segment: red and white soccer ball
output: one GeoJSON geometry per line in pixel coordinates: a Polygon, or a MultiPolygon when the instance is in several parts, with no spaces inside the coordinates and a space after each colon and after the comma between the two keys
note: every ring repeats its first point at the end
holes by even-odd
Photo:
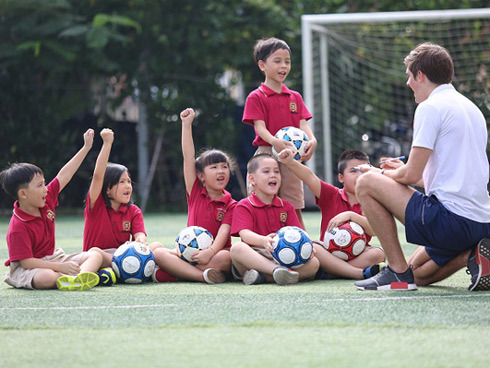
{"type": "Polygon", "coordinates": [[[324,247],[331,253],[341,259],[347,261],[354,259],[364,251],[366,244],[367,238],[363,228],[355,222],[350,221],[325,232],[324,241],[324,247]]]}

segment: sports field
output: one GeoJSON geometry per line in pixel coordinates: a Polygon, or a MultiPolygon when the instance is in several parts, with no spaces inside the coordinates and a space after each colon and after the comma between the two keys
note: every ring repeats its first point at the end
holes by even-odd
{"type": "MultiPolygon", "coordinates": [[[[462,270],[444,282],[412,292],[357,292],[352,280],[318,281],[289,286],[267,285],[247,286],[237,283],[214,285],[187,283],[120,285],[105,288],[99,287],[86,292],[75,292],[14,290],[2,282],[0,286],[0,367],[277,367],[489,367],[490,355],[487,345],[490,340],[490,292],[468,293],[469,276],[462,270]]],[[[170,246],[179,230],[185,226],[186,215],[145,215],[149,241],[160,241],[170,246]]],[[[57,245],[69,252],[80,251],[83,226],[83,218],[57,215],[57,245]]],[[[314,239],[319,236],[320,213],[305,213],[306,229],[314,239]]],[[[0,218],[0,257],[3,261],[7,256],[5,237],[9,218],[0,218]]],[[[406,254],[410,254],[415,247],[405,245],[406,254]]]]}

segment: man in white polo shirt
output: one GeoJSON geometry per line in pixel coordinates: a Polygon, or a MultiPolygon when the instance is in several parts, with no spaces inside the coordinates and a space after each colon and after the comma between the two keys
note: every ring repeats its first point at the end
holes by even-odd
{"type": "Polygon", "coordinates": [[[384,163],[380,169],[365,166],[360,169],[367,172],[358,179],[356,191],[364,213],[377,236],[386,254],[389,266],[372,278],[354,283],[360,290],[416,290],[418,285],[426,285],[442,280],[467,265],[472,278],[469,290],[490,290],[490,239],[490,199],[487,189],[489,177],[489,166],[486,153],[487,137],[486,121],[477,106],[461,94],[450,84],[454,73],[454,67],[449,51],[438,45],[425,43],[416,47],[404,60],[408,79],[407,84],[413,91],[417,107],[414,119],[414,133],[411,151],[406,165],[397,160],[384,163]],[[407,263],[398,238],[395,217],[405,225],[407,242],[421,245],[407,263]],[[424,187],[425,195],[415,190],[408,185],[424,187]]]}

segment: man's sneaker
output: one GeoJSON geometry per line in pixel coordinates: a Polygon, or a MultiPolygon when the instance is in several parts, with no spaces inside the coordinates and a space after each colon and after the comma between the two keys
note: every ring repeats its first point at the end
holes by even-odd
{"type": "Polygon", "coordinates": [[[107,267],[98,271],[97,274],[99,277],[99,281],[98,286],[110,286],[116,283],[117,279],[115,274],[112,268],[111,267],[107,267]]]}
{"type": "Polygon", "coordinates": [[[156,265],[152,275],[152,280],[155,282],[160,282],[158,283],[167,282],[172,282],[177,280],[177,278],[176,277],[161,269],[157,266],[156,265]]]}
{"type": "Polygon", "coordinates": [[[95,286],[99,283],[99,277],[96,273],[90,272],[83,272],[76,276],[66,275],[60,276],[57,280],[57,287],[59,290],[70,291],[83,291],[88,290],[95,286]]]}
{"type": "Polygon", "coordinates": [[[284,267],[276,267],[273,271],[272,275],[275,282],[280,285],[296,284],[299,280],[299,273],[295,271],[292,271],[284,267]]]}
{"type": "Polygon", "coordinates": [[[389,266],[385,266],[379,273],[372,277],[366,280],[358,281],[354,283],[357,288],[361,290],[417,290],[417,287],[414,281],[414,277],[413,272],[411,267],[403,273],[397,273],[392,270],[389,266]]]}
{"type": "Polygon", "coordinates": [[[203,273],[203,278],[206,283],[211,284],[216,284],[225,282],[225,277],[224,273],[213,268],[207,268],[203,273]]]}
{"type": "Polygon", "coordinates": [[[468,289],[470,291],[475,291],[490,290],[490,239],[485,238],[480,241],[476,247],[476,248],[470,255],[467,266],[468,266],[467,273],[471,274],[471,283],[468,289]]]}
{"type": "Polygon", "coordinates": [[[243,283],[247,285],[260,284],[266,283],[267,279],[265,275],[254,269],[250,269],[245,272],[243,278],[243,283]]]}
{"type": "Polygon", "coordinates": [[[363,271],[363,278],[366,279],[370,278],[374,276],[379,273],[382,269],[382,268],[386,266],[387,265],[383,262],[381,262],[379,263],[369,267],[366,267],[363,271]]]}

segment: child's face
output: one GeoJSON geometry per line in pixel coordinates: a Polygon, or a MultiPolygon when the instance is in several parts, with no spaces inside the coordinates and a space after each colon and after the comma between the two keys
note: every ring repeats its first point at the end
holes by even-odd
{"type": "Polygon", "coordinates": [[[263,194],[271,196],[275,195],[278,193],[281,183],[281,176],[279,166],[277,161],[272,158],[262,158],[259,162],[257,170],[253,173],[249,174],[249,182],[253,185],[254,189],[257,194],[263,194]]]}
{"type": "Polygon", "coordinates": [[[359,165],[368,163],[367,161],[363,160],[356,159],[352,159],[347,161],[346,166],[343,173],[338,175],[339,182],[343,183],[344,190],[349,193],[355,194],[355,188],[358,177],[363,173],[353,168],[359,165]]]}
{"type": "Polygon", "coordinates": [[[108,197],[113,201],[119,204],[126,204],[130,202],[132,191],[132,183],[129,175],[127,171],[122,173],[118,183],[111,188],[107,190],[108,197]]]}
{"type": "Polygon", "coordinates": [[[230,171],[229,164],[225,162],[220,162],[205,166],[202,174],[200,174],[200,178],[203,183],[206,187],[208,189],[219,191],[223,191],[227,185],[229,181],[230,175],[230,171]]]}
{"type": "Polygon", "coordinates": [[[258,64],[259,68],[265,73],[266,80],[270,80],[279,83],[283,83],[288,75],[290,71],[291,67],[291,58],[288,50],[284,49],[278,49],[267,57],[265,61],[260,60],[258,64]]]}
{"type": "Polygon", "coordinates": [[[36,174],[29,183],[27,187],[21,188],[18,192],[19,200],[28,205],[34,207],[41,208],[45,206],[47,191],[44,176],[39,174],[36,174]]]}

